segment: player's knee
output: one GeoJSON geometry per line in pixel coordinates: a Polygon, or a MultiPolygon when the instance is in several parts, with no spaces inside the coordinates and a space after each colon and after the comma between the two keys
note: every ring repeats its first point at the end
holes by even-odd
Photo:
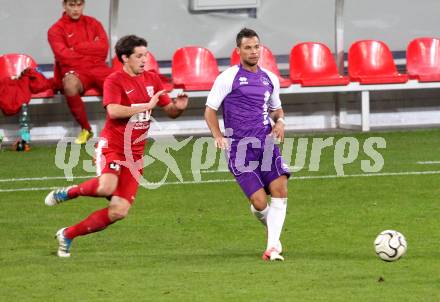
{"type": "Polygon", "coordinates": [[[116,189],[117,184],[111,183],[105,183],[105,182],[99,184],[97,192],[99,196],[111,196],[114,192],[116,189]]]}
{"type": "Polygon", "coordinates": [[[109,217],[111,221],[116,221],[124,219],[128,214],[130,206],[110,206],[109,209],[109,217]]]}
{"type": "Polygon", "coordinates": [[[128,214],[128,210],[120,209],[112,209],[114,210],[109,210],[109,217],[111,221],[116,221],[124,219],[128,214]]]}
{"type": "Polygon", "coordinates": [[[271,192],[271,196],[273,197],[280,198],[287,198],[288,193],[287,186],[281,186],[279,187],[273,188],[271,192]]]}
{"type": "Polygon", "coordinates": [[[266,196],[263,198],[259,196],[251,196],[250,199],[250,201],[254,207],[257,211],[261,211],[263,210],[267,207],[267,203],[266,196]]]}
{"type": "Polygon", "coordinates": [[[81,83],[79,79],[75,76],[71,75],[73,76],[66,76],[63,80],[63,88],[65,95],[70,96],[75,95],[80,93],[81,83]]]}

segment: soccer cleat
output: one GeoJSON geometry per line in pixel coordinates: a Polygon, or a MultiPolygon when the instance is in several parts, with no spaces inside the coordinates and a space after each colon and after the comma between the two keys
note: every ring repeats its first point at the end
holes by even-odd
{"type": "Polygon", "coordinates": [[[264,252],[262,258],[265,261],[284,261],[284,257],[280,255],[280,252],[274,247],[272,247],[264,252]]]}
{"type": "Polygon", "coordinates": [[[69,186],[71,187],[67,187],[58,189],[52,191],[46,196],[45,200],[45,204],[48,206],[53,206],[70,199],[68,196],[68,190],[72,188],[74,186],[69,186]]]}
{"type": "Polygon", "coordinates": [[[61,228],[63,229],[58,230],[55,236],[55,237],[58,241],[59,245],[57,253],[58,257],[62,257],[65,258],[70,257],[70,249],[72,242],[72,240],[67,238],[64,236],[64,232],[66,228],[61,228]]]}
{"type": "Polygon", "coordinates": [[[93,137],[93,132],[86,129],[82,129],[75,140],[75,144],[85,144],[89,139],[93,137]]]}

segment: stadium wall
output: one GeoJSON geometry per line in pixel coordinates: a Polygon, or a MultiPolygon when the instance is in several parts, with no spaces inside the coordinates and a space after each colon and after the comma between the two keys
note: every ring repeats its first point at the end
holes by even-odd
{"type": "MultiPolygon", "coordinates": [[[[117,31],[118,36],[133,33],[146,37],[150,44],[150,49],[158,60],[170,60],[174,51],[178,48],[187,45],[197,45],[209,48],[217,58],[225,58],[229,56],[234,45],[234,35],[244,26],[255,28],[260,34],[263,43],[270,47],[275,55],[287,55],[293,45],[303,41],[315,41],[324,43],[334,50],[334,1],[324,0],[303,1],[295,0],[279,0],[261,1],[254,17],[245,11],[196,13],[189,10],[188,0],[166,0],[156,1],[134,0],[119,0],[119,19],[117,31]]],[[[352,42],[361,39],[377,39],[385,41],[393,51],[404,51],[409,41],[415,37],[426,36],[440,37],[438,15],[440,11],[440,1],[434,0],[413,1],[409,0],[380,0],[358,1],[345,1],[344,12],[344,48],[348,49],[352,42]]],[[[2,39],[0,46],[0,54],[12,52],[24,52],[34,57],[39,64],[52,64],[53,57],[46,38],[47,29],[59,18],[62,10],[61,0],[41,0],[37,2],[26,0],[16,0],[12,1],[2,0],[0,11],[0,31],[2,39]]],[[[108,29],[110,0],[87,0],[85,12],[99,19],[108,29]]]]}
{"type": "MultiPolygon", "coordinates": [[[[119,0],[119,19],[117,31],[119,36],[130,33],[144,36],[149,40],[150,49],[161,63],[161,72],[170,73],[169,63],[173,53],[177,48],[187,45],[200,45],[208,48],[227,65],[228,58],[234,46],[234,36],[243,25],[254,28],[260,33],[262,42],[269,46],[278,58],[284,58],[279,65],[284,75],[288,72],[287,56],[292,46],[303,41],[317,41],[325,43],[334,51],[334,1],[323,0],[305,1],[286,1],[280,0],[262,1],[254,16],[247,11],[195,13],[188,10],[188,0],[145,1],[141,0],[119,0]]],[[[438,14],[440,10],[440,2],[436,0],[413,1],[409,0],[367,1],[345,1],[344,18],[344,47],[346,51],[352,42],[362,39],[376,39],[385,41],[391,48],[401,70],[405,69],[405,49],[411,39],[423,36],[439,37],[438,14]]],[[[42,0],[37,3],[26,0],[2,1],[0,12],[0,31],[2,38],[0,53],[21,52],[30,54],[40,64],[50,67],[53,57],[46,38],[47,29],[59,18],[62,10],[60,0],[42,0]]],[[[407,126],[439,124],[440,109],[440,89],[424,90],[374,92],[371,96],[371,125],[382,127],[407,126]]],[[[337,128],[337,104],[334,93],[314,94],[283,94],[282,98],[290,130],[320,130],[337,128]]],[[[32,140],[56,140],[64,136],[76,136],[78,128],[63,102],[30,106],[32,140]]],[[[190,109],[181,121],[170,121],[159,114],[158,119],[162,128],[152,128],[152,135],[169,133],[190,134],[207,134],[207,129],[203,121],[204,96],[191,99],[190,109]]],[[[94,16],[108,26],[110,0],[87,0],[86,13],[94,16]]],[[[338,93],[339,100],[348,102],[348,123],[359,123],[360,93],[338,93]]],[[[0,134],[5,135],[5,141],[13,141],[18,131],[18,116],[6,117],[0,114],[0,134]]],[[[89,117],[95,131],[99,131],[104,122],[104,111],[99,101],[86,103],[89,117]]]]}

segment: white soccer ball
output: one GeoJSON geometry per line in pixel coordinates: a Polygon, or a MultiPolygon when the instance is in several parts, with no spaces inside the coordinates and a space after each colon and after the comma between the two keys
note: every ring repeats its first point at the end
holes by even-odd
{"type": "Polygon", "coordinates": [[[400,232],[393,230],[385,230],[379,234],[376,238],[374,242],[375,250],[378,257],[385,261],[395,261],[401,258],[405,253],[407,249],[407,243],[405,237],[400,232]]]}

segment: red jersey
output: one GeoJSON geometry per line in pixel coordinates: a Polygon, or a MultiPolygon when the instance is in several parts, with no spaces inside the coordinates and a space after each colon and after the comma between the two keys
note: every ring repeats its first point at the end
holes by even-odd
{"type": "Polygon", "coordinates": [[[56,59],[60,66],[62,74],[72,70],[79,72],[90,68],[97,65],[106,65],[106,61],[109,45],[107,35],[100,22],[92,17],[83,15],[77,20],[72,19],[65,12],[63,15],[48,31],[48,40],[56,59]]]}
{"type": "MultiPolygon", "coordinates": [[[[148,103],[154,94],[163,89],[162,83],[158,75],[153,72],[145,71],[141,74],[137,76],[131,76],[124,71],[117,71],[107,77],[104,83],[103,100],[103,105],[116,104],[127,106],[137,106],[134,104],[141,104],[148,103]]],[[[108,144],[108,148],[118,153],[124,154],[124,135],[126,135],[128,141],[126,147],[131,147],[132,154],[143,154],[146,140],[142,139],[138,142],[135,141],[142,136],[147,134],[150,124],[149,116],[144,113],[140,113],[126,119],[111,119],[107,113],[105,125],[101,133],[100,137],[105,138],[108,144]],[[132,128],[132,132],[125,133],[126,127],[132,128]]],[[[167,94],[163,94],[159,98],[157,105],[162,107],[171,103],[171,99],[167,94]]]]}

